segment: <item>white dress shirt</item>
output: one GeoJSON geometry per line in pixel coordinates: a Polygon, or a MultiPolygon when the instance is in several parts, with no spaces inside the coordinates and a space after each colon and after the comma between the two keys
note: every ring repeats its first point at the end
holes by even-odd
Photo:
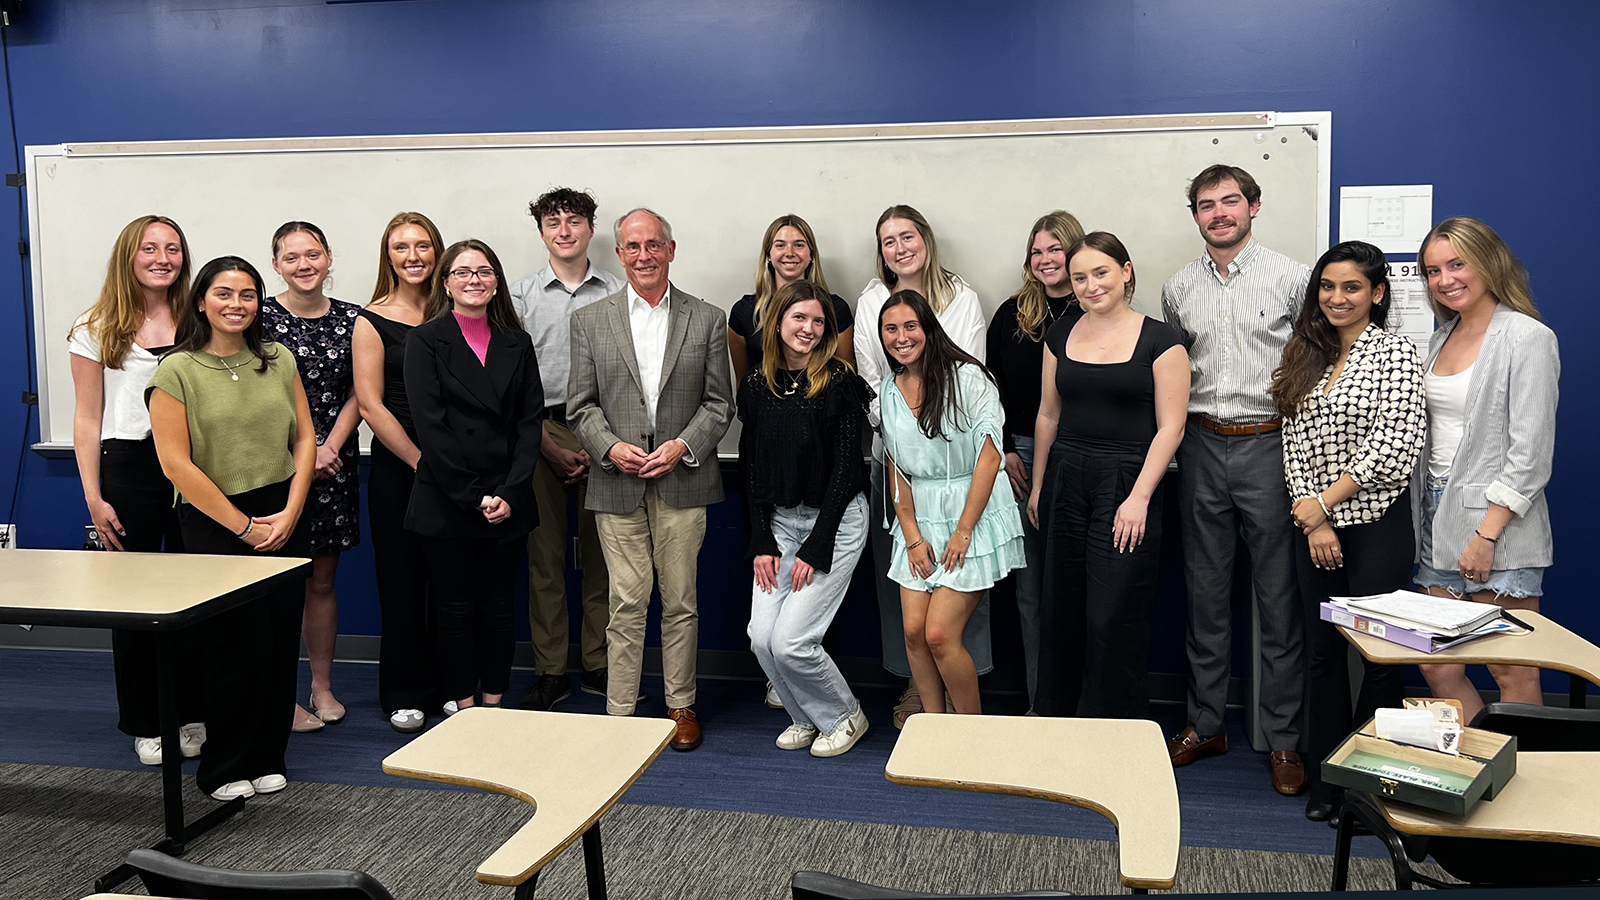
{"type": "MultiPolygon", "coordinates": [[[[660,393],[664,359],[671,329],[671,283],[660,301],[654,308],[629,283],[626,288],[631,332],[651,436],[653,440],[660,393]]],[[[699,465],[686,441],[678,439],[685,447],[684,464],[692,466],[699,465]]]]}

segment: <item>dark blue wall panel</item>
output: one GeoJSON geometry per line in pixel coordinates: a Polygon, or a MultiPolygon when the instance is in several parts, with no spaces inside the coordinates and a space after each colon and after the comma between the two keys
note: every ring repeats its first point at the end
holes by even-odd
{"type": "MultiPolygon", "coordinates": [[[[1600,322],[1585,275],[1600,187],[1591,166],[1600,134],[1595,98],[1600,95],[1600,5],[1552,0],[1508,4],[1481,0],[1307,0],[1120,0],[889,3],[878,0],[674,0],[432,0],[327,4],[316,0],[30,0],[8,37],[21,142],[852,123],[1253,110],[1333,110],[1333,184],[1436,184],[1435,216],[1470,214],[1492,223],[1527,262],[1542,310],[1567,351],[1556,470],[1550,493],[1559,563],[1548,573],[1546,611],[1600,641],[1600,611],[1580,593],[1582,559],[1600,536],[1582,456],[1597,437],[1593,398],[1600,322]]],[[[0,498],[8,498],[16,459],[23,466],[16,512],[24,547],[74,547],[87,520],[72,462],[18,453],[24,409],[0,407],[0,498]]],[[[701,584],[708,615],[737,616],[747,576],[737,565],[738,521],[730,507],[717,515],[701,584]]],[[[0,396],[9,404],[28,383],[18,261],[0,253],[0,396]]],[[[342,631],[376,631],[369,548],[360,549],[342,572],[342,631]]],[[[869,599],[855,597],[839,650],[866,656],[875,650],[869,599]]],[[[742,623],[707,628],[705,646],[731,650],[742,644],[742,623]]],[[[0,213],[0,247],[15,239],[13,217],[0,213]]],[[[1158,669],[1182,671],[1177,658],[1155,660],[1158,669]]],[[[940,226],[947,240],[960,240],[959,227],[940,226]]]]}

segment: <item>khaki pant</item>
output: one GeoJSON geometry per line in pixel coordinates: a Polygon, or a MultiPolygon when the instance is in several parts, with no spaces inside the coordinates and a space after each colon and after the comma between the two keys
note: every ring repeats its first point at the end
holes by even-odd
{"type": "Polygon", "coordinates": [[[628,514],[597,513],[595,518],[610,575],[610,621],[606,631],[609,661],[607,711],[614,715],[631,715],[636,705],[643,659],[647,614],[654,574],[659,577],[662,600],[661,631],[665,698],[668,708],[687,708],[695,703],[698,632],[697,564],[706,529],[706,507],[674,508],[663,502],[653,482],[646,487],[643,506],[628,514]]]}
{"type": "MultiPolygon", "coordinates": [[[[541,460],[535,471],[533,488],[540,523],[528,536],[529,598],[529,621],[537,674],[563,674],[567,671],[570,637],[566,591],[566,556],[569,494],[576,491],[579,514],[577,564],[582,573],[581,665],[586,672],[607,666],[606,630],[609,617],[607,569],[593,513],[584,509],[586,481],[574,486],[565,485],[546,460],[541,460]]],[[[552,441],[563,449],[574,451],[582,449],[569,428],[548,420],[544,426],[552,441]]]]}

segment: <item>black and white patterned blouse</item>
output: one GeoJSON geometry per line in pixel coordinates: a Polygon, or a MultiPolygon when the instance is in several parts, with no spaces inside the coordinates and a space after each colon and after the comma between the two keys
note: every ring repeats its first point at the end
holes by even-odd
{"type": "Polygon", "coordinates": [[[1305,498],[1328,488],[1347,472],[1362,490],[1344,502],[1330,508],[1332,525],[1341,527],[1377,521],[1406,487],[1420,455],[1426,431],[1422,365],[1413,340],[1370,324],[1350,350],[1345,367],[1329,393],[1323,394],[1331,366],[1317,383],[1294,418],[1285,420],[1283,428],[1284,470],[1291,499],[1305,498]]]}

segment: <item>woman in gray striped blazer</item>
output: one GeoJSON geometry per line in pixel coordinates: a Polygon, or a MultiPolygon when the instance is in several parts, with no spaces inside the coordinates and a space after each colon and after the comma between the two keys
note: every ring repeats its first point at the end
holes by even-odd
{"type": "MultiPolygon", "coordinates": [[[[1524,268],[1493,229],[1477,219],[1455,216],[1440,223],[1426,235],[1419,252],[1430,302],[1441,326],[1433,336],[1424,366],[1429,425],[1421,462],[1414,471],[1411,493],[1418,525],[1419,587],[1432,595],[1459,597],[1519,609],[1539,610],[1543,569],[1552,563],[1552,538],[1544,490],[1551,474],[1560,365],[1555,334],[1539,320],[1524,268]]],[[[1468,722],[1483,704],[1461,665],[1432,665],[1420,667],[1435,695],[1461,700],[1468,722]]],[[[1542,695],[1537,668],[1490,666],[1503,700],[1538,704],[1542,695]]]]}

